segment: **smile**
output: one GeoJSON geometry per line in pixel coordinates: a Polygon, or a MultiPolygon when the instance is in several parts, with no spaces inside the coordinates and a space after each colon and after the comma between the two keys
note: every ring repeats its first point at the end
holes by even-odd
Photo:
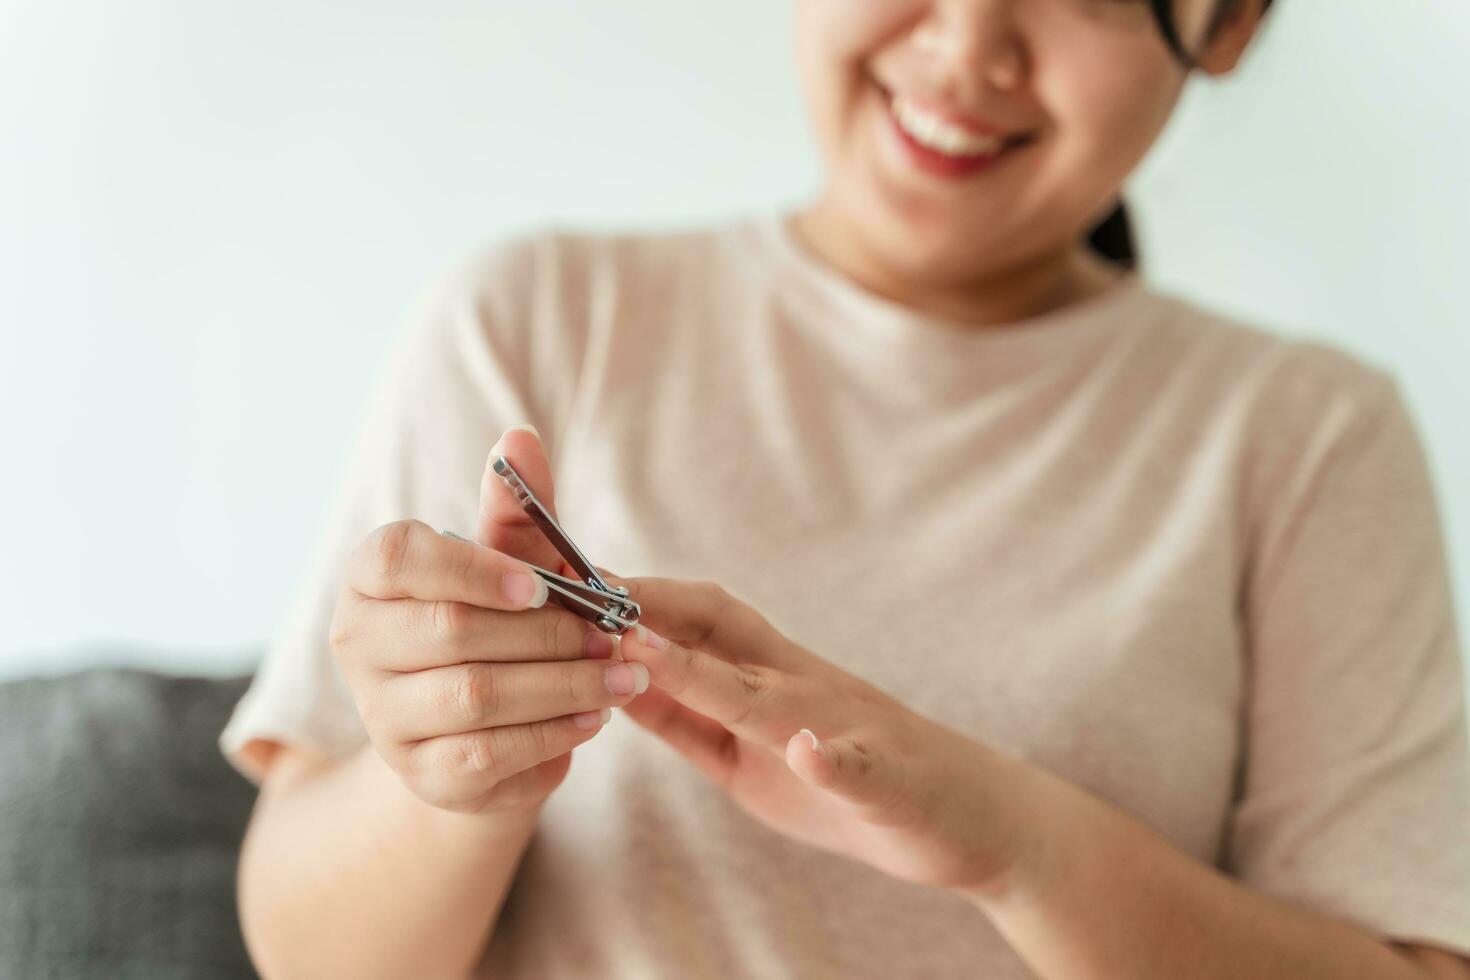
{"type": "Polygon", "coordinates": [[[926,108],[914,99],[887,91],[880,86],[893,132],[909,160],[920,169],[933,175],[953,178],[973,175],[1009,155],[1012,150],[1033,141],[1031,135],[1008,135],[997,132],[981,132],[972,127],[960,124],[926,108]]]}
{"type": "Polygon", "coordinates": [[[890,101],[890,110],[895,120],[905,133],[928,149],[959,159],[981,156],[993,156],[1002,150],[1006,143],[1005,137],[995,134],[979,134],[953,124],[942,117],[923,108],[906,96],[896,94],[890,101]]]}

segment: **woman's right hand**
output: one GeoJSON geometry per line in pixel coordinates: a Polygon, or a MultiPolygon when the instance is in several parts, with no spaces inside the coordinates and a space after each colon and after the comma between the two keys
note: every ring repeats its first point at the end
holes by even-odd
{"type": "MultiPolygon", "coordinates": [[[[610,706],[622,706],[647,687],[647,668],[617,659],[612,638],[575,614],[545,602],[545,586],[527,563],[566,573],[562,561],[488,466],[481,488],[479,545],[445,536],[418,520],[402,520],[377,528],[353,551],[331,626],[330,645],[348,683],[373,746],[416,796],[437,808],[464,813],[534,810],[561,783],[570,765],[570,749],[592,738],[610,716],[610,706]]],[[[506,454],[539,499],[555,514],[549,467],[537,437],[526,429],[507,430],[490,455],[506,454]]]]}

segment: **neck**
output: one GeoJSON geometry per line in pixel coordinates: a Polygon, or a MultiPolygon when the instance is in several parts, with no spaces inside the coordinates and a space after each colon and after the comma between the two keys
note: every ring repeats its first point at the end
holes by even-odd
{"type": "Polygon", "coordinates": [[[814,255],[871,292],[912,309],[982,329],[1007,324],[1049,312],[1104,292],[1130,272],[1098,256],[1082,242],[1007,268],[979,275],[960,284],[919,282],[903,275],[872,252],[824,198],[803,212],[796,213],[788,224],[789,231],[814,255]]]}

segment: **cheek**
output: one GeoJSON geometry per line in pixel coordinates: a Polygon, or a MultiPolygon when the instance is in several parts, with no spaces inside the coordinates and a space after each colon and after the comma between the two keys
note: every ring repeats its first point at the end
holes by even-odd
{"type": "Polygon", "coordinates": [[[911,28],[930,8],[932,0],[799,0],[797,8],[797,38],[799,50],[827,63],[831,70],[840,70],[866,58],[896,36],[911,28]]]}
{"type": "Polygon", "coordinates": [[[819,128],[835,126],[861,92],[864,75],[876,54],[911,30],[931,10],[932,0],[799,0],[796,7],[795,46],[798,68],[819,128]]]}
{"type": "Polygon", "coordinates": [[[1045,50],[1037,52],[1033,81],[1038,101],[1044,106],[1052,124],[1056,167],[1068,169],[1064,179],[1106,200],[1153,144],[1177,100],[1184,77],[1167,53],[1152,37],[1133,35],[1100,41],[1096,35],[1078,38],[1055,32],[1045,50]]]}
{"type": "Polygon", "coordinates": [[[929,11],[932,0],[799,0],[796,6],[795,47],[797,65],[809,114],[817,140],[829,164],[844,155],[846,145],[855,129],[867,83],[865,73],[875,53],[909,30],[929,11]]]}

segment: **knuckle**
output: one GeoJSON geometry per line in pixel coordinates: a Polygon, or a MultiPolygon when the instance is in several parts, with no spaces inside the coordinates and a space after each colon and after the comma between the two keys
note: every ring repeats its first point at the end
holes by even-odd
{"type": "Polygon", "coordinates": [[[450,600],[435,600],[430,605],[430,628],[433,641],[438,645],[456,648],[463,644],[469,637],[473,615],[471,608],[466,604],[450,600]]]}
{"type": "MultiPolygon", "coordinates": [[[[890,814],[896,821],[911,812],[915,802],[923,803],[922,798],[916,800],[908,768],[889,766],[888,778],[882,791],[870,806],[879,813],[890,814]]],[[[852,744],[853,767],[859,780],[867,779],[875,768],[878,749],[871,741],[857,738],[852,744]]]]}
{"type": "Polygon", "coordinates": [[[706,580],[698,583],[698,588],[702,596],[702,603],[707,613],[702,617],[703,625],[700,633],[694,641],[695,646],[706,645],[714,632],[732,607],[735,598],[718,582],[706,580]]]}
{"type": "MultiPolygon", "coordinates": [[[[594,661],[595,666],[590,669],[576,669],[582,665],[576,662],[568,663],[563,673],[564,695],[566,704],[578,706],[592,703],[597,696],[597,691],[592,687],[593,676],[600,678],[607,668],[603,662],[594,661]]],[[[611,696],[605,684],[599,680],[598,686],[603,697],[611,696]]],[[[596,698],[599,703],[603,698],[596,698]]]]}
{"type": "Polygon", "coordinates": [[[737,664],[737,676],[742,688],[742,693],[746,695],[748,699],[755,700],[763,697],[769,688],[769,680],[758,666],[745,663],[737,664]]]}
{"type": "Polygon", "coordinates": [[[460,671],[451,693],[452,699],[451,707],[464,721],[473,723],[493,719],[499,713],[501,693],[492,665],[480,663],[472,663],[464,666],[460,671]]]}
{"type": "Polygon", "coordinates": [[[449,551],[449,571],[452,577],[463,580],[470,580],[473,576],[480,558],[481,549],[477,547],[458,547],[449,551]]]}
{"type": "Polygon", "coordinates": [[[460,756],[460,766],[462,770],[478,776],[495,776],[498,762],[497,755],[481,733],[476,732],[467,735],[458,740],[460,756]]]}
{"type": "Polygon", "coordinates": [[[477,740],[470,737],[436,739],[410,746],[407,759],[397,770],[401,779],[417,797],[436,808],[458,812],[469,812],[476,797],[485,793],[487,780],[480,766],[490,756],[482,748],[471,744],[477,740]]]}
{"type": "Polygon", "coordinates": [[[439,806],[447,799],[444,758],[441,745],[431,741],[409,745],[400,763],[390,759],[390,764],[413,793],[432,805],[439,806]]]}
{"type": "Polygon", "coordinates": [[[741,686],[743,696],[741,709],[736,717],[730,719],[726,724],[735,725],[741,724],[751,717],[767,698],[772,685],[761,667],[748,664],[738,664],[736,668],[736,677],[741,686]]]}
{"type": "Polygon", "coordinates": [[[327,640],[329,648],[340,663],[346,660],[346,653],[351,643],[354,634],[350,624],[350,618],[345,608],[345,602],[339,602],[329,623],[327,640]]]}
{"type": "Polygon", "coordinates": [[[732,595],[721,583],[706,580],[705,586],[714,600],[717,608],[725,608],[733,599],[732,595]]]}
{"type": "Polygon", "coordinates": [[[541,760],[547,755],[550,747],[550,738],[551,726],[549,722],[543,721],[525,726],[528,749],[528,758],[535,760],[541,760]]]}
{"type": "Polygon", "coordinates": [[[578,616],[562,615],[554,615],[550,617],[556,624],[556,631],[552,646],[548,648],[551,652],[575,658],[581,658],[585,650],[587,631],[597,629],[578,616]]]}
{"type": "Polygon", "coordinates": [[[390,592],[397,592],[410,562],[418,522],[413,520],[401,520],[384,525],[372,533],[373,578],[378,586],[390,592]]]}
{"type": "Polygon", "coordinates": [[[507,738],[511,745],[510,750],[516,759],[522,760],[525,768],[543,758],[549,743],[547,736],[547,722],[543,721],[510,727],[505,730],[507,738]]]}
{"type": "Polygon", "coordinates": [[[544,654],[554,654],[558,649],[557,643],[562,627],[559,621],[564,617],[552,615],[541,617],[540,652],[544,654]]]}

